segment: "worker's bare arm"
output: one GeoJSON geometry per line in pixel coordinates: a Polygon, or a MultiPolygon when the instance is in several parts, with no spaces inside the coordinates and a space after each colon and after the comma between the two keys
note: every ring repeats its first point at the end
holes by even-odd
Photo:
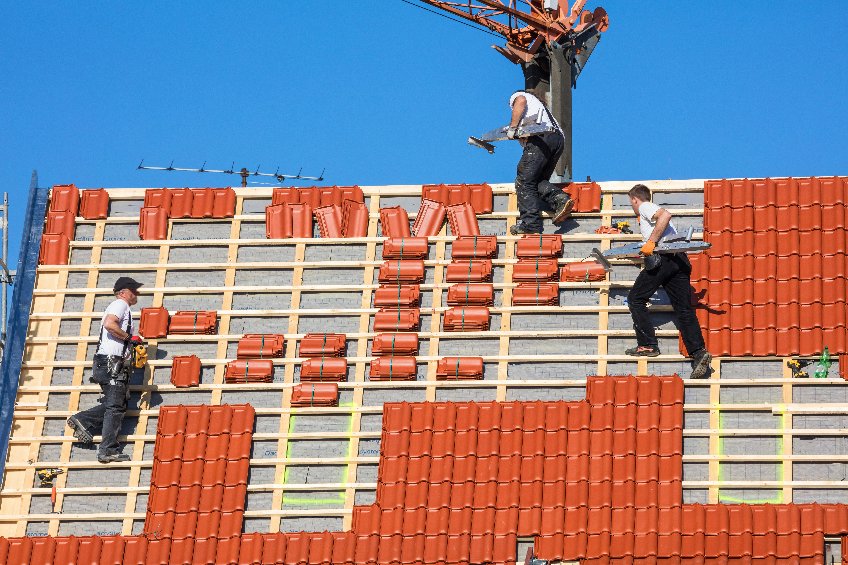
{"type": "Polygon", "coordinates": [[[657,244],[671,221],[672,216],[665,208],[660,208],[654,215],[651,220],[655,222],[655,225],[649,238],[649,240],[657,244]]]}
{"type": "Polygon", "coordinates": [[[107,332],[117,339],[120,340],[125,340],[131,336],[120,327],[120,322],[117,316],[109,313],[104,320],[103,325],[107,332]]]}
{"type": "Polygon", "coordinates": [[[517,128],[520,124],[521,119],[527,108],[527,99],[522,95],[518,95],[513,102],[511,119],[509,126],[511,128],[517,128]]]}

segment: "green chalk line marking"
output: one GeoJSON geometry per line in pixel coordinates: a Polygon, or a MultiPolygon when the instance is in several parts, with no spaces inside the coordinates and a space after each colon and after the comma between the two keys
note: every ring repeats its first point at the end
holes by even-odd
{"type": "MultiPolygon", "coordinates": [[[[724,503],[763,504],[782,504],[784,500],[783,492],[781,488],[775,497],[768,499],[750,499],[739,497],[730,496],[722,493],[721,487],[719,487],[718,494],[719,502],[724,503]]],[[[722,457],[725,453],[724,444],[724,434],[720,434],[718,444],[718,455],[722,457]]],[[[784,463],[777,464],[776,476],[778,481],[782,481],[784,476],[784,463]]],[[[718,478],[719,482],[724,482],[724,470],[722,461],[719,461],[719,473],[718,478]]],[[[724,414],[719,412],[719,431],[721,432],[725,429],[724,422],[724,414]]],[[[787,419],[788,414],[785,411],[782,416],[781,423],[782,429],[787,429],[787,419]]],[[[782,453],[783,449],[783,439],[781,435],[778,439],[777,451],[782,453]]]]}
{"type": "MultiPolygon", "coordinates": [[[[283,496],[282,505],[298,505],[313,506],[333,504],[340,504],[344,505],[346,496],[344,491],[337,492],[335,496],[329,496],[325,498],[303,498],[296,495],[287,494],[284,490],[283,496]]],[[[345,483],[352,463],[348,463],[345,467],[340,478],[339,483],[345,483]]],[[[296,417],[293,409],[290,418],[288,432],[291,434],[294,430],[296,417]]],[[[290,466],[287,465],[284,472],[283,484],[289,484],[289,476],[290,466]]],[[[351,412],[349,419],[347,430],[348,434],[352,433],[353,423],[353,415],[351,412]]],[[[292,441],[287,441],[286,458],[291,458],[292,441]]],[[[348,448],[347,457],[349,460],[352,456],[352,443],[351,438],[348,438],[348,448]]],[[[345,403],[338,405],[341,407],[353,407],[353,402],[345,403]]]]}

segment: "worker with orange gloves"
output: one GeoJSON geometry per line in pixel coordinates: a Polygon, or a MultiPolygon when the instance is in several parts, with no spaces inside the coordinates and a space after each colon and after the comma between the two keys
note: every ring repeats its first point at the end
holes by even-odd
{"type": "Polygon", "coordinates": [[[514,235],[542,233],[543,225],[540,212],[543,208],[553,209],[553,222],[558,225],[567,218],[573,207],[573,201],[558,187],[549,182],[557,162],[562,154],[564,145],[564,136],[558,124],[541,100],[524,90],[513,93],[509,101],[512,111],[507,133],[508,139],[516,139],[519,127],[526,120],[551,126],[552,131],[525,137],[520,140],[524,147],[522,156],[518,164],[515,185],[519,211],[519,222],[510,227],[510,234],[514,235]]]}
{"type": "Polygon", "coordinates": [[[677,234],[669,212],[651,201],[651,192],[645,185],[637,184],[628,193],[633,211],[637,214],[644,243],[640,251],[645,257],[645,268],[641,271],[628,295],[628,304],[632,317],[637,339],[637,347],[626,350],[627,355],[654,357],[660,354],[654,327],[647,309],[647,302],[660,287],[665,289],[677,317],[677,325],[685,346],[693,361],[693,368],[690,378],[703,378],[707,376],[712,356],[706,349],[700,326],[691,303],[690,292],[691,265],[685,253],[667,254],[654,254],[655,247],[663,238],[677,234]]]}

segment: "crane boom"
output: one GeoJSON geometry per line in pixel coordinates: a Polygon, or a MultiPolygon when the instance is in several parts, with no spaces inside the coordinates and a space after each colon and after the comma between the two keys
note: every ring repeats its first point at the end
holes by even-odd
{"type": "Polygon", "coordinates": [[[572,179],[572,125],[571,90],[603,32],[609,28],[609,19],[605,10],[599,6],[592,11],[584,10],[586,0],[574,0],[569,9],[569,0],[418,0],[421,2],[480,25],[506,38],[506,46],[492,46],[513,63],[521,65],[524,74],[526,90],[545,100],[564,133],[565,148],[555,170],[555,180],[569,183],[572,179]]]}

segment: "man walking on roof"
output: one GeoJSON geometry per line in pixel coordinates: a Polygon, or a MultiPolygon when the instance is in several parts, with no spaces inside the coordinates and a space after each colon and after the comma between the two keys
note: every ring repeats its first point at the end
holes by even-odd
{"type": "Polygon", "coordinates": [[[677,317],[677,325],[684,344],[693,361],[693,369],[690,378],[703,378],[707,375],[712,357],[706,349],[700,326],[691,304],[690,291],[691,264],[685,253],[667,254],[654,254],[654,248],[662,239],[677,234],[676,230],[671,221],[671,214],[651,201],[651,192],[645,185],[637,184],[628,193],[633,211],[637,214],[644,244],[640,250],[645,257],[645,268],[641,271],[628,295],[628,304],[632,316],[638,346],[625,351],[627,355],[654,357],[660,354],[654,327],[647,309],[647,302],[660,286],[665,289],[677,317]]]}
{"type": "Polygon", "coordinates": [[[540,99],[526,91],[518,91],[511,96],[509,103],[512,110],[507,136],[516,140],[519,126],[534,123],[546,124],[554,130],[520,139],[524,147],[523,153],[518,165],[515,183],[519,212],[519,221],[509,229],[511,235],[543,233],[543,225],[540,212],[543,208],[553,209],[553,224],[560,224],[567,218],[573,207],[573,201],[558,187],[548,182],[563,151],[564,143],[564,136],[558,124],[540,99]]]}
{"type": "Polygon", "coordinates": [[[69,417],[67,422],[75,438],[85,444],[93,444],[93,436],[99,432],[102,436],[97,455],[98,461],[102,463],[129,461],[129,455],[122,453],[117,439],[127,407],[129,393],[128,382],[132,369],[131,349],[142,340],[133,334],[131,306],[138,302],[138,289],[143,285],[129,277],[118,277],[113,289],[116,299],[107,307],[101,322],[98,345],[95,351],[91,380],[101,386],[102,394],[98,405],[69,417]]]}

